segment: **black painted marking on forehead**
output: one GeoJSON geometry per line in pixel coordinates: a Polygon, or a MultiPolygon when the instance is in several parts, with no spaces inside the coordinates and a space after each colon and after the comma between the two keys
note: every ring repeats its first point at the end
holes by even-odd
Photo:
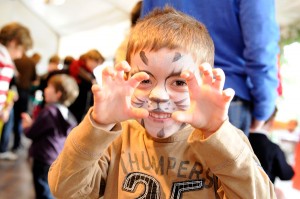
{"type": "Polygon", "coordinates": [[[148,65],[148,57],[147,59],[146,55],[144,51],[141,51],[139,54],[142,61],[147,65],[148,65]]]}
{"type": "Polygon", "coordinates": [[[172,61],[173,62],[175,62],[182,58],[182,55],[178,52],[176,52],[174,57],[172,61]]]}

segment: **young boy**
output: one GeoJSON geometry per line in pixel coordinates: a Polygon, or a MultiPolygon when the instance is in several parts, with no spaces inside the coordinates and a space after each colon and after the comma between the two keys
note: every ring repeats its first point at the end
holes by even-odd
{"type": "Polygon", "coordinates": [[[232,89],[222,91],[225,78],[222,70],[212,68],[214,52],[214,45],[205,27],[194,19],[171,8],[166,8],[162,10],[156,10],[138,22],[133,30],[128,43],[127,62],[122,62],[114,68],[105,68],[102,74],[102,85],[93,85],[94,105],[84,119],[69,135],[62,153],[52,165],[48,174],[50,186],[53,194],[59,198],[98,198],[102,195],[106,198],[241,198],[274,198],[273,186],[261,167],[245,136],[228,122],[227,111],[234,94],[232,89]],[[130,71],[130,78],[124,81],[123,74],[130,71]]]}
{"type": "Polygon", "coordinates": [[[33,43],[32,38],[30,32],[28,28],[16,22],[12,22],[5,25],[1,28],[0,33],[0,141],[1,139],[0,148],[0,159],[14,160],[17,159],[17,155],[8,150],[8,147],[11,130],[13,123],[13,113],[12,115],[14,103],[15,98],[9,96],[17,96],[17,93],[12,89],[10,89],[10,84],[12,79],[15,74],[16,70],[13,60],[16,59],[21,58],[26,51],[32,47],[33,43]]]}
{"type": "Polygon", "coordinates": [[[45,96],[46,106],[41,111],[34,122],[27,113],[22,114],[23,122],[23,126],[25,129],[25,135],[33,141],[29,150],[29,154],[33,159],[33,166],[32,168],[34,185],[36,196],[36,198],[53,198],[50,191],[47,178],[49,169],[51,164],[55,160],[62,149],[66,138],[71,129],[77,125],[76,119],[70,112],[67,107],[75,100],[78,95],[79,91],[76,80],[69,75],[61,74],[57,74],[50,78],[44,92],[45,96]]]}

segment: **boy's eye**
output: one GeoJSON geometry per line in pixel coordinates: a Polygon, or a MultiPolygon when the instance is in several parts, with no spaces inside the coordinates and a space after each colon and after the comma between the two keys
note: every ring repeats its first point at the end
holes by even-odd
{"type": "Polygon", "coordinates": [[[141,81],[138,87],[140,89],[148,89],[152,87],[153,85],[153,80],[149,79],[147,79],[142,81],[141,81]]]}
{"type": "Polygon", "coordinates": [[[187,85],[185,81],[180,80],[176,80],[173,84],[176,86],[186,86],[187,85]]]}
{"type": "Polygon", "coordinates": [[[151,83],[150,80],[145,80],[141,81],[141,84],[150,84],[151,83]]]}

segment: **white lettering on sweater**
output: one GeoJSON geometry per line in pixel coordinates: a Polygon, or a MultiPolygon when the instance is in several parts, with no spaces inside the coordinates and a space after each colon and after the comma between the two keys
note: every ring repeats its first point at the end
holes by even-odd
{"type": "MultiPolygon", "coordinates": [[[[123,153],[121,156],[121,162],[120,160],[121,167],[125,175],[130,176],[129,174],[138,173],[144,176],[146,175],[142,172],[150,171],[154,171],[156,175],[161,176],[165,176],[169,178],[171,177],[175,179],[187,179],[183,181],[188,183],[189,185],[194,184],[190,182],[192,182],[201,180],[201,188],[210,188],[214,186],[214,182],[213,175],[209,168],[205,169],[202,163],[196,161],[192,162],[187,160],[179,160],[175,157],[165,156],[160,156],[158,157],[154,156],[150,156],[143,151],[141,151],[140,154],[134,153],[123,153]]],[[[137,174],[133,176],[137,177],[137,174]]]]}

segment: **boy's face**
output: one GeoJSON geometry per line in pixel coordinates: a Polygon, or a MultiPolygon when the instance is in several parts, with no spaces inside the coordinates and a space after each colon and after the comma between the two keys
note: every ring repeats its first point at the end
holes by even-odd
{"type": "Polygon", "coordinates": [[[55,103],[59,101],[61,94],[61,92],[58,92],[56,91],[54,86],[50,83],[48,83],[48,84],[44,91],[45,102],[48,104],[53,103],[55,103]]]}
{"type": "Polygon", "coordinates": [[[132,97],[132,105],[135,107],[144,108],[149,111],[149,117],[139,120],[139,121],[151,136],[157,138],[165,138],[172,135],[185,126],[185,124],[176,121],[171,118],[172,113],[176,111],[187,110],[190,105],[189,91],[186,83],[184,79],[180,77],[181,72],[185,70],[189,70],[198,75],[198,80],[200,80],[199,71],[197,65],[190,54],[187,54],[179,50],[162,49],[156,52],[144,50],[133,55],[131,60],[131,74],[142,71],[147,73],[150,77],[149,80],[142,81],[137,88],[136,88],[132,97]]]}

